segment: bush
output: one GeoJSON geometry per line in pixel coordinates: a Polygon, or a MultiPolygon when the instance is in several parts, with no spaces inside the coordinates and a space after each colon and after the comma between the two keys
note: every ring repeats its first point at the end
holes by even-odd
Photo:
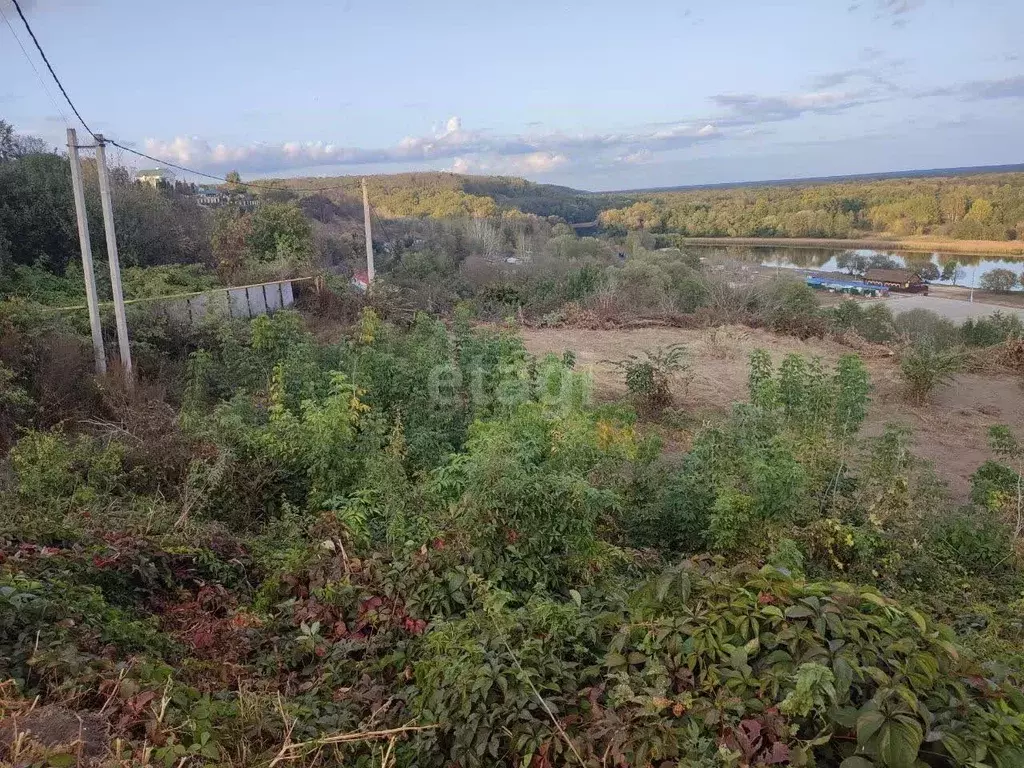
{"type": "Polygon", "coordinates": [[[1008,269],[998,268],[985,273],[980,279],[979,284],[982,289],[997,292],[1007,292],[1012,291],[1019,281],[1017,273],[1008,269]]]}
{"type": "Polygon", "coordinates": [[[757,288],[748,307],[764,325],[774,331],[804,338],[823,335],[826,327],[825,316],[821,313],[818,303],[818,298],[813,289],[803,283],[783,277],[777,277],[757,288]]]}
{"type": "Polygon", "coordinates": [[[964,355],[959,348],[943,350],[927,342],[908,345],[900,355],[900,374],[903,380],[908,398],[914,403],[924,403],[937,387],[952,380],[956,373],[962,371],[965,365],[964,355]]]}
{"type": "Polygon", "coordinates": [[[673,399],[671,385],[688,367],[686,360],[686,348],[682,345],[673,345],[668,347],[644,352],[644,358],[631,354],[626,360],[612,363],[624,373],[626,387],[638,411],[648,416],[656,416],[672,403],[673,399]]]}
{"type": "MultiPolygon", "coordinates": [[[[958,565],[971,575],[988,574],[997,576],[1013,567],[1013,535],[1005,520],[983,506],[964,509],[941,518],[932,529],[930,540],[936,552],[949,561],[958,565]]],[[[981,486],[987,481],[974,478],[988,476],[989,470],[983,467],[972,478],[972,501],[976,495],[991,499],[981,486]]]]}
{"type": "Polygon", "coordinates": [[[985,347],[1024,337],[1024,322],[1017,313],[996,311],[992,315],[978,318],[969,318],[960,326],[960,334],[964,344],[970,346],[985,347]]]}
{"type": "Polygon", "coordinates": [[[911,343],[927,345],[937,349],[945,349],[956,346],[960,339],[957,327],[953,322],[930,310],[918,308],[895,315],[894,326],[896,334],[911,343]]]}
{"type": "Polygon", "coordinates": [[[866,307],[859,302],[849,299],[834,307],[827,309],[823,312],[831,329],[838,332],[853,331],[866,340],[875,343],[887,343],[896,338],[895,319],[891,310],[884,303],[872,303],[866,307]]]}

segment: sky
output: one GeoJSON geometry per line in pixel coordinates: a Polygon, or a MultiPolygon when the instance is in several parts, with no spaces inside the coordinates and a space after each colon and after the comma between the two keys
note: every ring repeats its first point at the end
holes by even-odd
{"type": "MultiPolygon", "coordinates": [[[[72,99],[94,131],[163,159],[217,175],[236,168],[244,179],[274,176],[367,174],[418,170],[513,175],[592,191],[1024,162],[1024,0],[591,0],[587,2],[455,0],[277,0],[20,0],[31,25],[72,99]]],[[[49,96],[5,21],[0,18],[0,118],[55,144],[65,144],[64,116],[74,119],[39,59],[10,0],[0,0],[0,7],[49,89],[49,96]]]]}

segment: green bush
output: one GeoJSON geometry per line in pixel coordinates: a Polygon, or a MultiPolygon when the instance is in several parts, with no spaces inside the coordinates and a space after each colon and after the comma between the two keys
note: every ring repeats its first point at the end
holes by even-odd
{"type": "Polygon", "coordinates": [[[12,449],[10,459],[16,478],[16,492],[24,502],[45,507],[52,505],[86,505],[101,500],[125,486],[124,447],[115,441],[106,442],[79,435],[67,435],[58,431],[44,432],[33,431],[25,434],[12,449]]]}
{"type": "Polygon", "coordinates": [[[900,374],[906,388],[907,396],[912,402],[921,403],[925,402],[938,386],[948,383],[958,373],[963,370],[965,363],[963,352],[959,348],[949,349],[941,349],[926,341],[912,344],[905,348],[900,356],[900,374]]]}
{"type": "Polygon", "coordinates": [[[1024,337],[1024,321],[1015,313],[996,311],[992,315],[978,318],[969,318],[960,326],[960,332],[964,345],[981,347],[992,346],[1013,339],[1019,339],[1024,337]]]}
{"type": "Polygon", "coordinates": [[[655,417],[673,402],[671,385],[689,368],[685,359],[686,349],[681,345],[672,345],[668,347],[645,352],[643,358],[632,354],[625,360],[613,364],[623,372],[626,388],[633,400],[638,412],[655,417]]]}

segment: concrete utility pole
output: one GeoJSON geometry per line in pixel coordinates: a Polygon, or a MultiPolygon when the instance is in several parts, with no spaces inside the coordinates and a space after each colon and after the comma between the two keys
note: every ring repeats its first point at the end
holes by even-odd
{"type": "Polygon", "coordinates": [[[369,204],[365,178],[362,178],[362,187],[364,214],[364,223],[366,250],[367,268],[367,277],[368,285],[372,283],[375,277],[374,257],[372,240],[370,216],[370,208],[369,204]]]}
{"type": "Polygon", "coordinates": [[[106,360],[98,307],[98,303],[85,201],[81,164],[78,152],[77,138],[75,129],[67,128],[67,136],[77,222],[80,243],[87,302],[93,346],[96,372],[101,374],[106,372],[106,360]]]}
{"type": "Polygon", "coordinates": [[[96,133],[97,146],[96,151],[96,160],[103,213],[105,234],[114,306],[120,358],[126,379],[131,382],[132,364],[123,296],[122,285],[108,174],[103,136],[96,133]]]}

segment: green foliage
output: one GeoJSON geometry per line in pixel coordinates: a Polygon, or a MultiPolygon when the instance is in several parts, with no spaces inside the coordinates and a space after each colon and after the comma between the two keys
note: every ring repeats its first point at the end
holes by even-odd
{"type": "Polygon", "coordinates": [[[698,434],[679,472],[666,483],[659,502],[660,512],[651,519],[658,532],[651,538],[673,548],[695,551],[711,548],[724,551],[755,551],[771,543],[764,536],[752,541],[748,531],[799,523],[813,515],[819,503],[836,492],[835,483],[843,475],[842,442],[856,434],[865,416],[869,387],[865,367],[855,355],[842,359],[834,373],[828,374],[818,361],[809,361],[797,355],[788,356],[776,372],[767,353],[758,349],[750,359],[750,404],[737,405],[731,418],[698,434]]]}
{"type": "MultiPolygon", "coordinates": [[[[1021,237],[1018,222],[1024,220],[1024,175],[1012,173],[940,178],[894,179],[733,188],[641,193],[610,199],[600,218],[602,225],[613,229],[679,233],[685,236],[843,238],[869,232],[886,232],[902,236],[925,234],[963,239],[1007,240],[1021,237]]],[[[839,267],[862,273],[867,266],[852,252],[839,267]]]]}
{"type": "Polygon", "coordinates": [[[990,346],[1010,340],[1015,340],[1024,337],[1024,324],[1019,315],[1015,313],[996,311],[990,315],[978,318],[968,318],[960,327],[960,332],[963,343],[969,346],[983,347],[990,346]]]}
{"type": "Polygon", "coordinates": [[[761,318],[766,326],[774,331],[798,336],[802,338],[823,335],[825,328],[825,322],[818,305],[818,299],[814,290],[802,282],[780,277],[771,280],[759,286],[750,299],[748,309],[761,318]]]}
{"type": "Polygon", "coordinates": [[[125,483],[124,448],[116,442],[105,443],[82,436],[71,436],[53,432],[27,432],[11,450],[10,459],[16,475],[16,491],[21,499],[31,504],[46,506],[58,503],[85,505],[107,496],[125,483]]]}
{"type": "Polygon", "coordinates": [[[656,416],[672,403],[673,399],[671,385],[687,370],[686,349],[684,345],[672,345],[668,347],[645,351],[644,356],[631,355],[625,360],[612,363],[624,373],[626,388],[633,399],[638,411],[648,415],[656,416]]]}
{"type": "MultiPolygon", "coordinates": [[[[907,433],[890,429],[858,455],[869,395],[867,369],[855,355],[829,366],[793,354],[776,363],[762,350],[750,359],[750,399],[722,421],[703,424],[686,454],[664,454],[627,405],[590,405],[587,380],[570,353],[533,359],[510,328],[474,327],[464,304],[449,327],[422,313],[400,328],[369,308],[330,344],[317,343],[299,315],[283,312],[248,323],[213,321],[196,330],[181,418],[190,439],[187,467],[173,484],[152,484],[153,466],[134,462],[135,434],[129,424],[118,439],[28,431],[11,452],[12,484],[0,490],[0,676],[14,680],[4,706],[72,700],[81,711],[101,711],[116,725],[120,760],[264,765],[283,754],[296,765],[600,765],[680,765],[689,768],[770,765],[1017,765],[1024,742],[1024,698],[1020,694],[1019,583],[1006,507],[950,511],[937,479],[910,453],[907,433]],[[412,727],[392,743],[330,736],[412,727]],[[957,634],[930,618],[935,611],[955,622],[957,634]],[[898,603],[865,583],[902,595],[898,603]]],[[[681,347],[631,360],[643,388],[684,364],[681,347]]],[[[1021,452],[1009,431],[992,435],[1002,462],[1017,463],[1021,452]]],[[[0,390],[20,403],[26,364],[0,390]]],[[[988,468],[980,477],[1008,489],[1006,473],[988,468]]]]}
{"type": "Polygon", "coordinates": [[[979,282],[979,286],[986,290],[997,292],[1007,292],[1012,291],[1019,281],[1019,277],[1017,273],[1010,269],[998,268],[989,271],[983,274],[979,282]]]}
{"type": "Polygon", "coordinates": [[[285,261],[300,263],[308,261],[312,251],[312,230],[309,222],[299,207],[293,204],[282,204],[268,203],[256,208],[251,215],[251,227],[246,243],[254,259],[260,262],[285,261]]]}
{"type": "Polygon", "coordinates": [[[925,401],[937,387],[951,381],[955,374],[963,370],[965,362],[964,355],[960,349],[942,349],[926,340],[906,347],[900,355],[900,373],[906,388],[908,398],[914,402],[920,403],[925,401]]]}

